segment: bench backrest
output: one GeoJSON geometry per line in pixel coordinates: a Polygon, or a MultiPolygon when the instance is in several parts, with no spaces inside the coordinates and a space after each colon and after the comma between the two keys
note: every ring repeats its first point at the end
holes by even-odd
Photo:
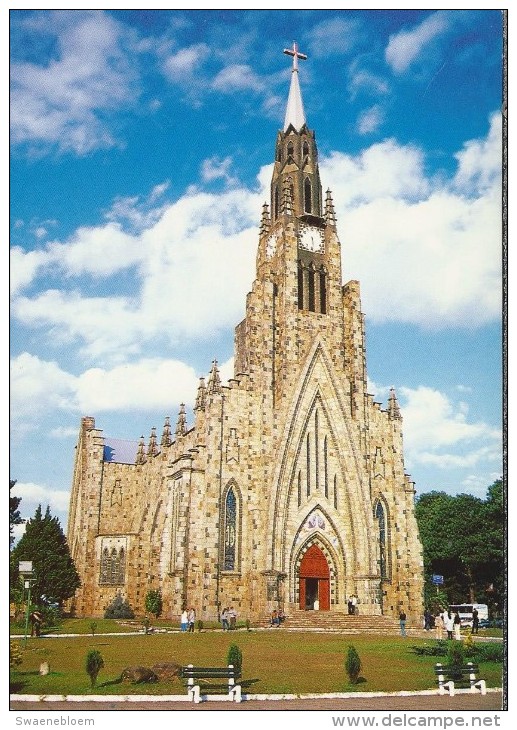
{"type": "Polygon", "coordinates": [[[234,666],[220,667],[200,667],[189,665],[181,668],[180,676],[184,678],[191,679],[191,678],[198,679],[204,678],[211,679],[217,678],[236,679],[242,675],[234,666]]]}
{"type": "Polygon", "coordinates": [[[434,669],[436,675],[443,675],[460,674],[458,673],[467,674],[472,673],[476,674],[479,673],[479,666],[472,663],[470,663],[464,666],[450,666],[438,664],[435,665],[435,671],[434,669]]]}

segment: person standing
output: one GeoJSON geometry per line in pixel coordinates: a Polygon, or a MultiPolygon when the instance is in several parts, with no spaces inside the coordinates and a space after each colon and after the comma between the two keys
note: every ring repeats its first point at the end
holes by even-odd
{"type": "Polygon", "coordinates": [[[479,624],[479,617],[478,610],[474,607],[472,617],[473,615],[472,626],[472,634],[478,634],[479,624]]]}
{"type": "Polygon", "coordinates": [[[355,615],[357,614],[357,608],[358,598],[356,594],[353,594],[351,598],[352,602],[352,614],[355,615]]]}
{"type": "Polygon", "coordinates": [[[435,618],[435,622],[436,636],[437,640],[443,640],[444,622],[443,615],[440,613],[438,613],[435,618]]]}
{"type": "Polygon", "coordinates": [[[230,608],[226,607],[222,610],[221,617],[222,627],[223,631],[228,631],[229,629],[229,617],[228,615],[229,609],[230,608]]]}
{"type": "Polygon", "coordinates": [[[186,608],[184,608],[181,614],[180,623],[181,630],[182,632],[186,632],[188,627],[188,614],[186,608]]]}
{"type": "Polygon", "coordinates": [[[453,635],[454,623],[454,619],[450,611],[448,611],[447,614],[444,614],[444,618],[445,628],[447,632],[447,639],[452,641],[453,635]]]}
{"type": "Polygon", "coordinates": [[[461,626],[461,619],[458,612],[456,612],[453,621],[454,638],[457,640],[461,640],[461,632],[460,634],[461,626]]]}
{"type": "Polygon", "coordinates": [[[427,608],[424,613],[424,629],[428,632],[431,628],[431,618],[432,618],[430,610],[427,608]]]}
{"type": "Polygon", "coordinates": [[[406,614],[403,609],[400,612],[399,616],[400,630],[401,636],[406,637],[406,624],[407,618],[406,614]]]}
{"type": "Polygon", "coordinates": [[[236,623],[237,613],[234,607],[232,605],[229,610],[228,612],[230,624],[230,630],[235,630],[236,626],[236,623]]]}
{"type": "Polygon", "coordinates": [[[193,607],[192,606],[188,612],[188,632],[194,632],[195,628],[195,615],[196,617],[195,611],[193,607]]]}

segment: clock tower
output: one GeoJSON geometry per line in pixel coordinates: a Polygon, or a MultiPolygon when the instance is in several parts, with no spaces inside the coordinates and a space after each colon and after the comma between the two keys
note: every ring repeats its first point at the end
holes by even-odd
{"type": "Polygon", "coordinates": [[[236,328],[236,372],[253,372],[262,378],[265,393],[271,391],[274,404],[286,394],[286,385],[305,360],[316,338],[323,342],[334,365],[346,371],[355,408],[356,393],[366,393],[363,320],[360,310],[359,283],[354,280],[342,286],[341,247],[337,233],[335,212],[330,189],[323,195],[320,177],[315,133],[307,127],[299,80],[298,60],[308,58],[294,47],[283,51],[293,58],[290,88],[283,129],[277,132],[274,164],[270,189],[270,202],[263,207],[257,258],[257,278],[249,295],[246,319],[236,328]]]}

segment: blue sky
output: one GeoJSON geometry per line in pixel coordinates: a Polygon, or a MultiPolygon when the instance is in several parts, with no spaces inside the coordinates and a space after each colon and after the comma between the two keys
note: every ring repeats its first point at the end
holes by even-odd
{"type": "Polygon", "coordinates": [[[10,132],[11,434],[10,470],[25,518],[42,502],[65,523],[80,416],[91,415],[107,436],[136,439],[162,427],[166,415],[175,423],[180,402],[192,405],[198,382],[216,356],[227,378],[232,375],[233,327],[243,318],[246,292],[251,288],[262,203],[267,201],[276,133],[283,123],[290,78],[290,60],[281,52],[296,40],[308,59],[300,63],[300,80],[308,124],[317,134],[323,189],[332,189],[342,246],[344,280],[359,279],[367,331],[367,361],[371,392],[385,405],[389,388],[395,385],[403,414],[406,464],[419,494],[436,489],[485,497],[487,487],[502,473],[501,284],[501,179],[502,19],[500,11],[441,10],[129,11],[10,11],[11,78],[10,132]]]}

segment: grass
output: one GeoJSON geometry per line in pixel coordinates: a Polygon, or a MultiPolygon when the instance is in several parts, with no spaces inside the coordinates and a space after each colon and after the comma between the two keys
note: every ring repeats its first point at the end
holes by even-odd
{"type": "MultiPolygon", "coordinates": [[[[206,631],[189,634],[182,633],[127,636],[81,636],[75,637],[28,639],[24,648],[22,664],[11,672],[11,692],[23,694],[148,694],[152,695],[185,693],[183,682],[179,678],[154,684],[134,685],[118,682],[123,668],[134,665],[150,667],[157,662],[174,662],[178,664],[225,665],[229,645],[236,642],[243,653],[243,690],[249,693],[289,693],[423,690],[435,687],[433,667],[436,657],[416,656],[410,646],[426,641],[367,635],[348,636],[347,635],[273,631],[242,631],[227,633],[206,631]],[[362,662],[361,678],[357,685],[349,685],[344,666],[347,649],[352,644],[356,647],[362,662]],[[99,675],[96,688],[92,690],[85,669],[86,656],[89,649],[99,649],[104,660],[104,666],[99,675]],[[39,676],[39,667],[42,661],[49,662],[51,672],[45,676],[39,676]]],[[[502,686],[502,668],[499,663],[481,663],[481,676],[486,679],[488,687],[502,686]]]]}

